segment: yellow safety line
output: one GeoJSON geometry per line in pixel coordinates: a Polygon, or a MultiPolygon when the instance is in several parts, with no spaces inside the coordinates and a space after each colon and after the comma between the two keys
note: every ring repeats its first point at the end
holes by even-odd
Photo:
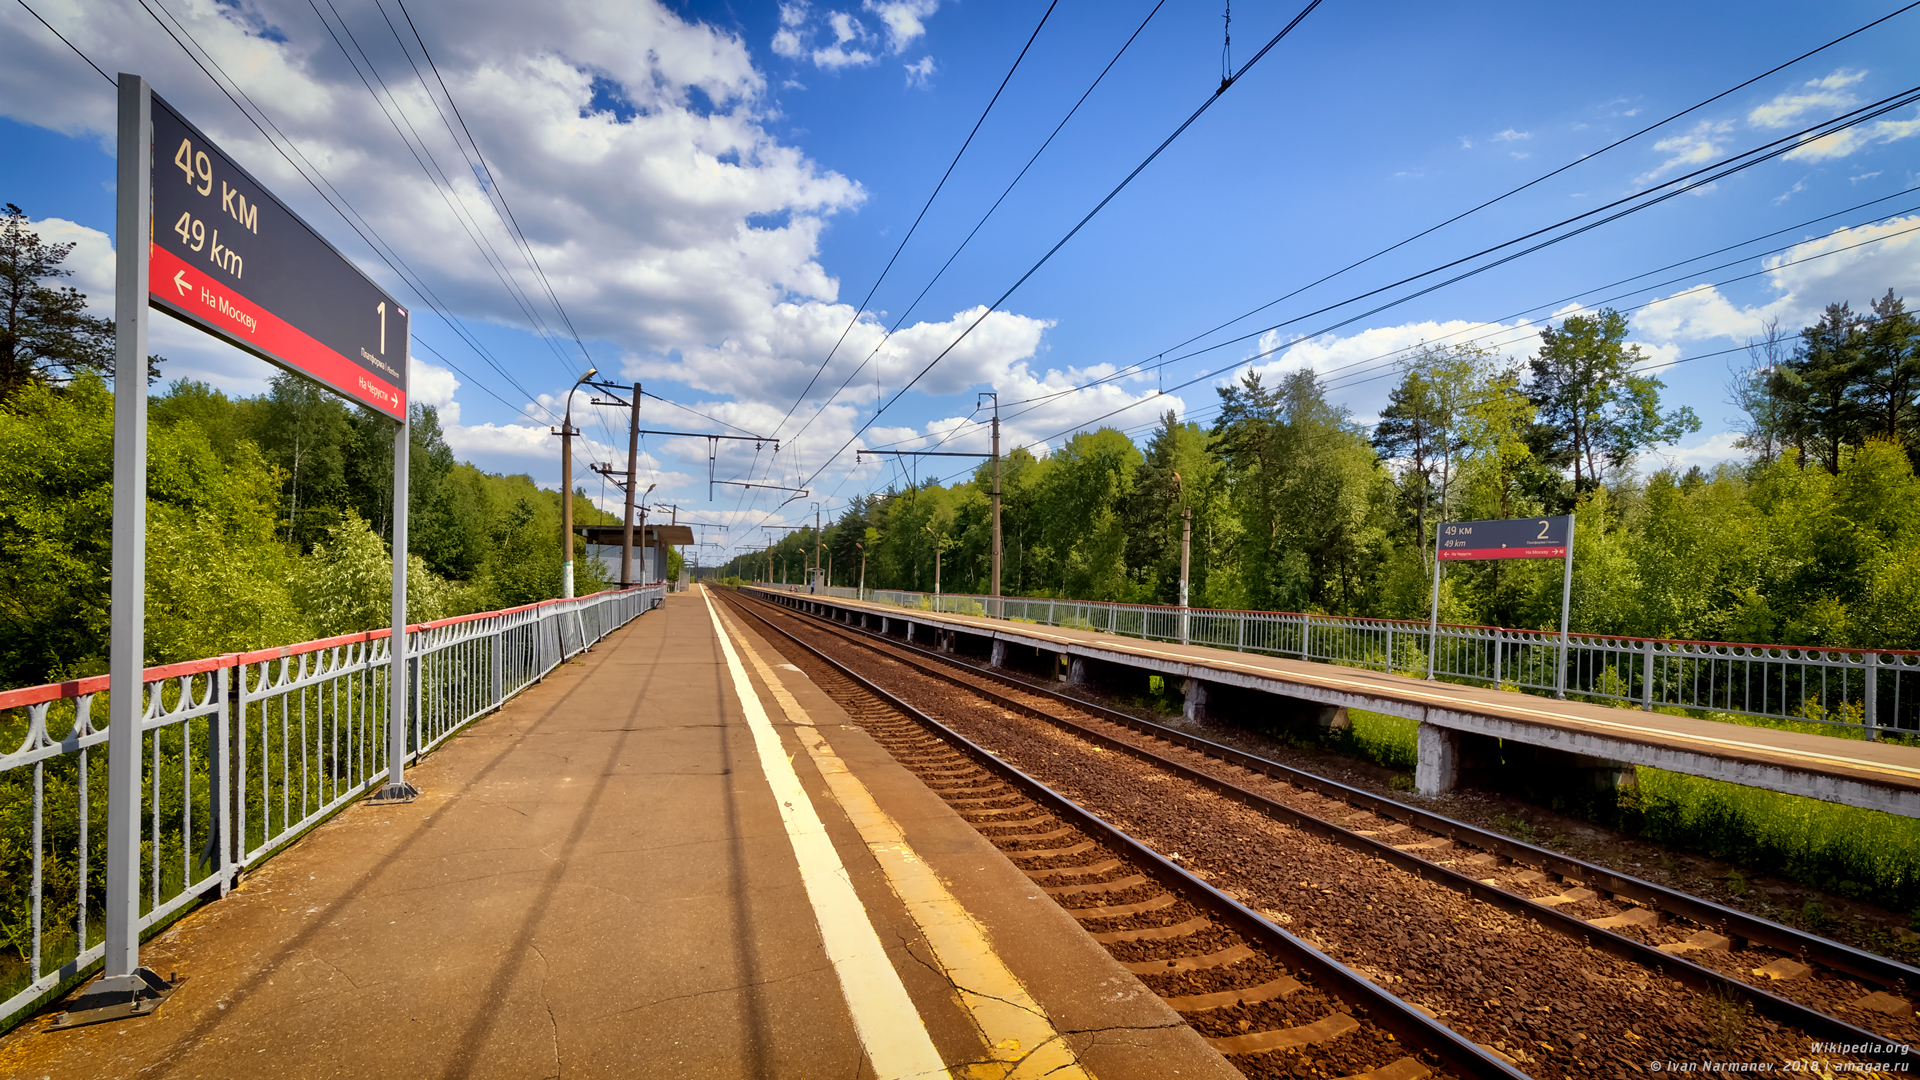
{"type": "Polygon", "coordinates": [[[826,780],[833,795],[875,855],[892,888],[909,911],[988,1046],[993,1065],[970,1070],[975,1076],[1013,1079],[1035,1077],[1092,1078],[1040,1006],[1000,958],[983,929],[912,848],[898,824],[878,806],[867,788],[834,752],[821,731],[770,666],[765,663],[727,615],[720,617],[795,728],[795,733],[826,780]]]}
{"type": "MultiPolygon", "coordinates": [[[[1816,752],[1678,732],[1613,721],[1561,714],[1518,706],[1496,705],[1488,707],[1569,724],[1591,724],[1637,733],[1644,737],[1672,739],[1794,757],[1808,758],[1870,771],[1920,780],[1920,769],[1816,752]]],[[[1225,660],[1214,661],[1127,644],[1123,646],[1116,643],[1112,650],[1207,667],[1336,688],[1348,688],[1406,700],[1410,703],[1459,707],[1482,703],[1428,692],[1384,687],[1379,684],[1324,676],[1297,676],[1286,672],[1225,660]]],[[[1054,637],[1032,631],[1015,631],[1060,644],[1091,644],[1074,638],[1054,637]]]]}
{"type": "Polygon", "coordinates": [[[790,762],[704,587],[702,592],[765,774],[779,808],[828,957],[833,966],[858,1035],[877,1076],[886,1080],[950,1076],[899,976],[890,961],[841,860],[790,762]]]}

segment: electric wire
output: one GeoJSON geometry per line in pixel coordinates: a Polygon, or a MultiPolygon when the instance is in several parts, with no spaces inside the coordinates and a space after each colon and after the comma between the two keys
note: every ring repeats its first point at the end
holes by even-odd
{"type": "MultiPolygon", "coordinates": [[[[1164,5],[1165,0],[1158,0],[1147,15],[1042,143],[923,288],[876,344],[865,359],[822,404],[794,436],[796,440],[859,375],[898,330],[973,239],[1091,95],[1164,5]]],[[[876,386],[875,401],[880,397],[878,386],[879,365],[875,365],[876,386]]]]}
{"type": "Polygon", "coordinates": [[[111,84],[117,86],[117,80],[110,76],[36,11],[23,0],[16,0],[21,6],[64,44],[111,84]]]}
{"type": "Polygon", "coordinates": [[[823,471],[873,423],[916,384],[1023,284],[1036,273],[1063,247],[1221,97],[1242,76],[1256,64],[1310,14],[1323,0],[1311,0],[1307,5],[1229,79],[1223,80],[1222,85],[1165,139],[1091,210],[1009,287],[884,405],[877,409],[855,433],[809,477],[808,484],[823,471]]]}
{"type": "Polygon", "coordinates": [[[1056,7],[1059,0],[1051,0],[1045,12],[962,144],[879,276],[832,348],[774,430],[775,436],[804,400],[872,299],[951,175],[1019,67],[1056,7]]]}

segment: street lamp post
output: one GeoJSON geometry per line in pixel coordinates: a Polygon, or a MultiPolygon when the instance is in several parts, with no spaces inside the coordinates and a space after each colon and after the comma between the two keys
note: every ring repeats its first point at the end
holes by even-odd
{"type": "Polygon", "coordinates": [[[562,598],[574,597],[573,528],[572,500],[571,439],[575,433],[570,420],[571,398],[580,385],[597,374],[597,368],[590,367],[568,391],[562,426],[562,489],[561,493],[562,513],[562,598]]]}

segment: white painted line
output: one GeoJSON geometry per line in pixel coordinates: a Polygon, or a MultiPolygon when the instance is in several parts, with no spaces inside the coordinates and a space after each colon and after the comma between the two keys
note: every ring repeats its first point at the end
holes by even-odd
{"type": "MultiPolygon", "coordinates": [[[[737,645],[770,690],[827,783],[831,794],[867,843],[893,889],[915,921],[988,1047],[988,1055],[1002,1070],[975,1069],[976,1076],[994,1076],[1004,1080],[1094,1080],[1044,1010],[1002,960],[984,929],[911,846],[899,824],[881,809],[866,786],[836,754],[820,728],[742,634],[737,645]]],[[[730,616],[722,614],[723,623],[738,633],[730,616]]]]}
{"type": "Polygon", "coordinates": [[[767,779],[778,804],[829,959],[834,968],[861,1043],[880,1080],[950,1076],[896,970],[892,966],[843,865],[785,751],[714,608],[711,595],[703,585],[702,593],[767,779]]]}

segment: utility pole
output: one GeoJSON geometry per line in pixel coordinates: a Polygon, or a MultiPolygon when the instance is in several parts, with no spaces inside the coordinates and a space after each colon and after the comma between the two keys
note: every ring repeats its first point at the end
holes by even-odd
{"type": "Polygon", "coordinates": [[[816,502],[814,506],[816,513],[816,524],[815,528],[816,544],[816,549],[813,567],[814,571],[814,582],[808,582],[810,586],[817,583],[821,566],[821,558],[823,550],[823,538],[821,532],[821,510],[820,503],[816,502]]]}
{"type": "Polygon", "coordinates": [[[1002,539],[1002,485],[1000,445],[1000,421],[998,411],[997,392],[988,392],[977,395],[977,405],[979,397],[991,397],[995,406],[991,426],[993,477],[991,496],[992,528],[991,577],[991,608],[989,615],[996,618],[1001,617],[1002,539]]]}
{"type": "Polygon", "coordinates": [[[632,387],[629,445],[624,521],[623,550],[621,568],[621,585],[624,590],[632,586],[632,561],[634,542],[635,500],[635,481],[637,466],[638,406],[641,399],[641,385],[636,381],[632,387]]]}
{"type": "Polygon", "coordinates": [[[866,551],[862,543],[856,541],[855,546],[861,553],[861,565],[859,577],[858,588],[859,598],[865,600],[864,574],[866,562],[866,551]]]}
{"type": "Polygon", "coordinates": [[[597,368],[590,367],[568,391],[561,432],[563,446],[562,459],[561,507],[562,511],[562,573],[561,592],[562,598],[572,598],[574,594],[573,534],[571,448],[571,438],[578,433],[572,426],[570,419],[571,399],[574,391],[597,373],[597,368]]]}
{"type": "Polygon", "coordinates": [[[1179,596],[1181,611],[1182,644],[1190,644],[1190,554],[1191,532],[1191,505],[1185,505],[1183,500],[1182,514],[1183,526],[1179,596]]]}

